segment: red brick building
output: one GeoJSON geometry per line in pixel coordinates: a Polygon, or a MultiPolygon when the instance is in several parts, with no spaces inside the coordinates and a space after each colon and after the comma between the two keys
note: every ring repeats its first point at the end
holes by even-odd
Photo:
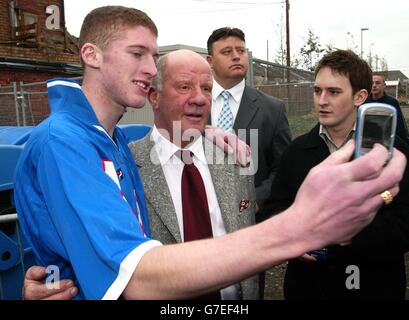
{"type": "Polygon", "coordinates": [[[28,83],[41,82],[53,77],[73,77],[82,75],[82,70],[79,59],[77,38],[70,35],[65,26],[64,0],[0,0],[0,125],[25,124],[35,124],[42,120],[49,112],[46,99],[42,98],[43,102],[35,101],[40,99],[32,99],[28,101],[25,92],[29,90],[45,91],[45,89],[32,86],[21,88],[21,82],[28,83]],[[28,121],[17,121],[23,119],[28,121]]]}

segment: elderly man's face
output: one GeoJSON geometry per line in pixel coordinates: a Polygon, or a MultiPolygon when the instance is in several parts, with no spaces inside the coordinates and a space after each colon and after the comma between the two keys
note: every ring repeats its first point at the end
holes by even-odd
{"type": "Polygon", "coordinates": [[[193,53],[181,53],[169,56],[164,70],[162,87],[160,91],[151,94],[150,100],[155,112],[155,125],[159,128],[167,130],[171,138],[175,138],[172,133],[176,122],[180,126],[182,136],[189,129],[194,129],[198,134],[202,134],[208,121],[212,98],[212,77],[210,68],[205,59],[198,55],[193,53]]]}

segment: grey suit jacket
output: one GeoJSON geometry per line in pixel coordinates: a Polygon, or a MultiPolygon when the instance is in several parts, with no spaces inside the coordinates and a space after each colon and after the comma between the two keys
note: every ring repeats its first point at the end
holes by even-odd
{"type": "MultiPolygon", "coordinates": [[[[164,244],[182,243],[175,210],[169,189],[155,150],[149,134],[145,138],[128,144],[138,167],[143,182],[148,209],[152,238],[160,241],[164,244]]],[[[255,198],[253,177],[249,175],[239,175],[240,168],[234,165],[222,164],[217,164],[227,159],[223,151],[207,140],[203,138],[206,156],[225,227],[227,233],[255,224],[255,198]],[[240,203],[242,199],[250,200],[248,208],[240,210],[240,203]],[[210,149],[214,152],[206,152],[210,149]],[[213,159],[217,160],[216,164],[215,163],[213,159]]],[[[258,276],[256,275],[240,282],[238,290],[243,299],[258,299],[258,276]]]]}
{"type": "Polygon", "coordinates": [[[261,208],[256,217],[258,221],[269,216],[269,213],[263,211],[263,205],[265,200],[269,197],[271,190],[271,186],[282,154],[292,140],[284,103],[280,100],[266,94],[252,87],[245,86],[242,98],[234,124],[233,128],[242,140],[251,146],[253,158],[257,154],[258,169],[255,175],[256,198],[261,208]],[[251,143],[250,133],[250,129],[258,129],[258,144],[251,143]],[[257,150],[254,149],[257,145],[257,150]]]}

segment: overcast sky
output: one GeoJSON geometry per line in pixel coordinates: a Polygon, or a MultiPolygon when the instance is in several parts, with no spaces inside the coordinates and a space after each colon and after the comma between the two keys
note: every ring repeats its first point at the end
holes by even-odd
{"type": "MultiPolygon", "coordinates": [[[[253,52],[253,56],[262,59],[267,59],[267,41],[269,50],[269,60],[273,61],[281,42],[285,45],[285,1],[279,0],[134,0],[65,0],[66,27],[73,35],[78,36],[81,24],[86,14],[94,8],[105,5],[117,5],[132,6],[144,11],[155,21],[159,30],[158,45],[183,44],[205,48],[208,36],[214,29],[224,26],[240,27],[245,33],[247,47],[253,52]]],[[[318,36],[322,45],[330,44],[338,48],[354,47],[356,52],[361,52],[361,27],[370,29],[362,32],[364,55],[371,53],[387,60],[389,70],[399,69],[409,77],[409,1],[405,0],[290,0],[290,13],[291,55],[296,54],[305,42],[309,28],[318,36]]]]}

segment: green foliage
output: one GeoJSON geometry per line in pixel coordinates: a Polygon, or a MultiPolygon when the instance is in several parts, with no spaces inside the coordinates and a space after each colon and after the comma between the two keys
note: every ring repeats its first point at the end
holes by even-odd
{"type": "Polygon", "coordinates": [[[308,37],[303,47],[301,47],[299,55],[300,55],[300,62],[302,67],[307,70],[313,71],[316,63],[321,57],[323,52],[325,52],[325,49],[322,49],[319,41],[319,37],[310,29],[308,31],[308,37]]]}
{"type": "Polygon", "coordinates": [[[400,98],[399,96],[398,101],[400,105],[401,106],[405,106],[409,105],[409,98],[401,97],[400,98]]]}
{"type": "Polygon", "coordinates": [[[310,130],[317,124],[318,120],[317,114],[316,114],[315,110],[312,110],[311,112],[305,115],[300,116],[295,115],[288,118],[290,127],[292,133],[293,139],[301,135],[306,133],[310,130]]]}

